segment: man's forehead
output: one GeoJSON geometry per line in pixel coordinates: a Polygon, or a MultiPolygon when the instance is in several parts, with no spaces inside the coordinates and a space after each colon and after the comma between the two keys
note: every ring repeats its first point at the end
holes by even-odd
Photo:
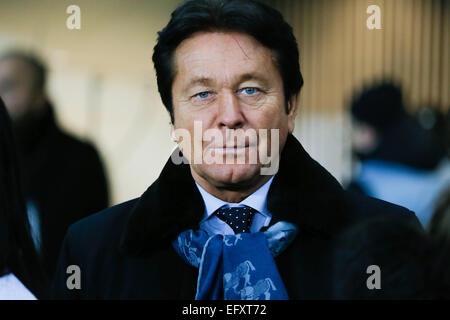
{"type": "MultiPolygon", "coordinates": [[[[242,83],[248,81],[255,81],[260,83],[264,85],[267,85],[269,81],[267,74],[257,71],[253,72],[246,72],[238,73],[234,74],[230,80],[238,83],[242,83]]],[[[213,75],[205,75],[207,73],[202,73],[203,75],[197,75],[194,73],[186,77],[186,82],[188,86],[193,86],[197,85],[202,86],[208,86],[215,85],[218,80],[218,78],[213,75]]]]}
{"type": "Polygon", "coordinates": [[[227,32],[223,33],[213,32],[198,33],[182,42],[175,51],[175,71],[183,71],[185,80],[197,84],[208,84],[216,78],[222,76],[226,73],[235,80],[245,81],[248,80],[266,80],[266,69],[273,66],[269,66],[267,62],[274,59],[271,50],[264,47],[256,40],[252,37],[246,34],[234,32],[227,32]]]}
{"type": "Polygon", "coordinates": [[[242,49],[241,43],[245,43],[247,49],[251,47],[256,48],[262,46],[254,37],[246,33],[237,31],[200,31],[194,33],[180,43],[177,48],[178,51],[185,49],[192,50],[194,46],[205,44],[211,49],[215,49],[219,45],[223,45],[223,47],[230,49],[234,47],[241,47],[242,49]]]}
{"type": "Polygon", "coordinates": [[[20,58],[16,57],[8,57],[0,59],[0,73],[4,73],[15,76],[16,77],[20,75],[25,75],[29,76],[32,72],[31,67],[27,62],[20,58]]]}
{"type": "Polygon", "coordinates": [[[256,60],[262,59],[272,56],[272,51],[261,44],[250,35],[238,32],[198,32],[181,42],[175,51],[175,59],[178,64],[193,65],[204,64],[210,62],[215,63],[221,60],[225,63],[251,63],[256,60]]]}

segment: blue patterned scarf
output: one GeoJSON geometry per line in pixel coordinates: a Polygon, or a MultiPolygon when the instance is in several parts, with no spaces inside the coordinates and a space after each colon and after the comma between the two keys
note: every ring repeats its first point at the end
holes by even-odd
{"type": "Polygon", "coordinates": [[[172,244],[176,251],[186,262],[199,269],[197,284],[196,300],[284,300],[289,299],[286,290],[275,263],[274,258],[284,250],[293,240],[297,233],[297,226],[287,222],[278,222],[265,232],[249,233],[242,233],[234,235],[215,235],[211,237],[203,230],[189,230],[182,232],[172,244]]]}

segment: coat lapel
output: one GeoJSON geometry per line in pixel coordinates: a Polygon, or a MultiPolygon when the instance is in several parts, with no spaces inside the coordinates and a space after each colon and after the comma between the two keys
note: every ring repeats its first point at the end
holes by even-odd
{"type": "MultiPolygon", "coordinates": [[[[300,229],[307,229],[312,232],[328,237],[344,226],[349,221],[345,192],[337,181],[321,166],[309,156],[298,141],[290,134],[281,155],[280,166],[269,191],[268,198],[268,208],[273,216],[273,223],[280,220],[290,221],[298,225],[300,229]]],[[[170,245],[170,241],[181,232],[187,229],[196,228],[203,217],[204,203],[192,177],[189,165],[185,164],[175,165],[170,158],[158,178],[146,191],[140,198],[130,213],[129,218],[122,235],[120,248],[122,252],[135,256],[144,256],[155,249],[170,245]]],[[[179,152],[178,148],[173,152],[179,152]]]]}
{"type": "Polygon", "coordinates": [[[307,229],[312,232],[331,237],[350,221],[350,212],[346,200],[345,192],[337,180],[325,169],[308,155],[299,142],[291,134],[282,153],[279,170],[275,177],[268,194],[268,208],[275,220],[284,220],[292,222],[298,225],[300,229],[307,229]]]}

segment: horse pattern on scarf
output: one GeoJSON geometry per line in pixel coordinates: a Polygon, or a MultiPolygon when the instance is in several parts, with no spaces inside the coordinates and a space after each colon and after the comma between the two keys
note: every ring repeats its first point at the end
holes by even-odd
{"type": "Polygon", "coordinates": [[[292,241],[296,237],[297,227],[289,222],[278,222],[265,232],[249,233],[242,233],[234,235],[217,235],[209,236],[204,230],[189,230],[182,232],[174,242],[173,246],[179,255],[188,263],[199,268],[196,299],[255,300],[286,299],[288,298],[285,288],[274,261],[274,257],[282,252],[292,241]]]}

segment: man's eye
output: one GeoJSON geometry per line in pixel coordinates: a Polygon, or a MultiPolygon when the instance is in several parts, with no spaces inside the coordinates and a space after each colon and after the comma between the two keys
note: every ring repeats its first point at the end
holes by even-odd
{"type": "Polygon", "coordinates": [[[197,96],[198,97],[202,99],[208,98],[210,96],[210,92],[200,92],[202,93],[198,93],[197,96]]]}
{"type": "Polygon", "coordinates": [[[253,95],[258,92],[258,89],[257,88],[249,87],[250,88],[245,88],[241,91],[247,95],[253,95]]]}

